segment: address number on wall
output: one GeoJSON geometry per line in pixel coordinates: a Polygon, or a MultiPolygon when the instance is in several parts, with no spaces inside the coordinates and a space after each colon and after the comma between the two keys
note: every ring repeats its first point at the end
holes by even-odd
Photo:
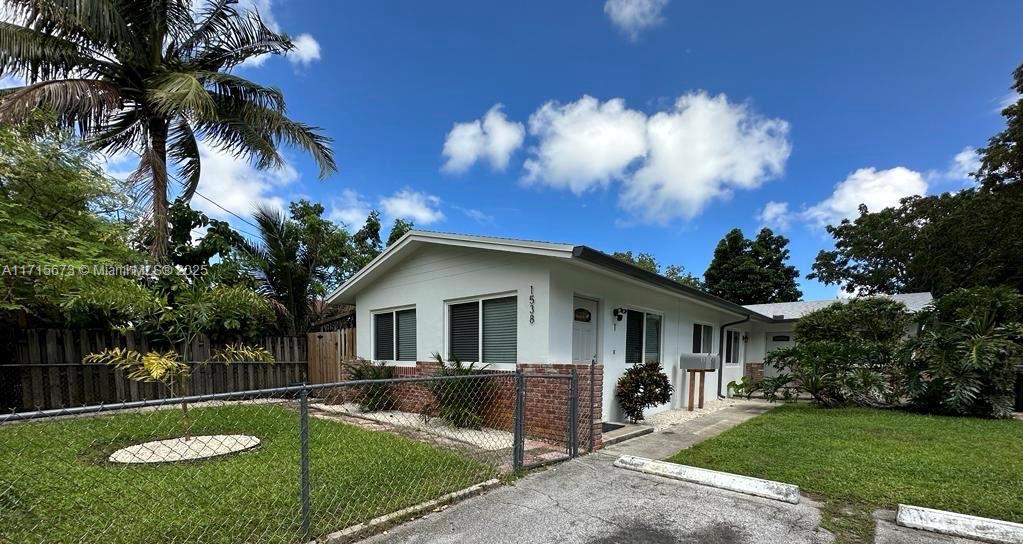
{"type": "Polygon", "coordinates": [[[535,323],[535,301],[534,286],[530,285],[529,306],[529,322],[531,325],[535,323]]]}

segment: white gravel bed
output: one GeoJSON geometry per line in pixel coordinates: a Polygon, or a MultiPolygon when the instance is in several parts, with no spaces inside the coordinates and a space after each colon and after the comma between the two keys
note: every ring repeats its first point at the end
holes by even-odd
{"type": "Polygon", "coordinates": [[[657,431],[664,430],[676,425],[687,422],[729,407],[741,404],[747,403],[748,401],[741,399],[728,398],[730,399],[715,399],[705,401],[703,409],[695,409],[691,412],[685,409],[678,410],[674,409],[660,412],[645,419],[642,423],[646,425],[651,426],[657,431]]]}
{"type": "Polygon", "coordinates": [[[313,407],[327,413],[345,415],[366,419],[401,428],[406,428],[429,433],[441,437],[465,442],[485,450],[493,451],[512,447],[514,440],[513,433],[486,427],[478,429],[466,429],[453,427],[441,418],[435,417],[424,418],[421,414],[404,412],[395,410],[368,412],[362,412],[356,404],[348,403],[337,405],[314,403],[313,407]]]}
{"type": "Polygon", "coordinates": [[[108,461],[116,463],[135,464],[147,464],[205,459],[253,449],[260,444],[260,440],[254,436],[244,435],[207,435],[194,437],[190,439],[178,438],[147,442],[120,449],[109,456],[108,461]]]}

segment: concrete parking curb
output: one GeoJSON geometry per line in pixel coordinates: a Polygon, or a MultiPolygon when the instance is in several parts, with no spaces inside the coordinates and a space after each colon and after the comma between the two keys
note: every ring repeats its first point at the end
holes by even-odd
{"type": "Polygon", "coordinates": [[[795,504],[799,504],[800,496],[799,486],[705,469],[628,455],[622,455],[613,463],[616,467],[718,488],[795,504]]]}
{"type": "Polygon", "coordinates": [[[1016,523],[908,505],[899,504],[897,513],[896,522],[900,526],[1000,544],[1018,544],[1023,543],[1023,524],[1016,523]]]}

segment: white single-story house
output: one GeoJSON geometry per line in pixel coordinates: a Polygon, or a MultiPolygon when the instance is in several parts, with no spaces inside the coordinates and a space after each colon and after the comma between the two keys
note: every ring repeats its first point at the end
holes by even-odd
{"type": "Polygon", "coordinates": [[[676,388],[671,402],[647,412],[683,407],[687,395],[685,367],[714,368],[705,385],[705,398],[727,395],[727,383],[742,377],[745,363],[761,362],[766,351],[793,341],[792,328],[803,306],[773,305],[742,306],[633,266],[587,246],[423,231],[409,231],[328,297],[328,304],[350,304],[356,306],[357,356],[404,366],[431,360],[434,353],[467,361],[484,361],[496,369],[514,370],[516,363],[597,363],[603,365],[603,421],[620,421],[624,418],[613,396],[617,380],[629,365],[646,359],[660,362],[676,388]]]}

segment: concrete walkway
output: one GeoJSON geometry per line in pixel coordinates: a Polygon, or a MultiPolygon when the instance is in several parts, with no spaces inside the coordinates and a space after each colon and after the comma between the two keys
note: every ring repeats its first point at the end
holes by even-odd
{"type": "Polygon", "coordinates": [[[762,401],[750,400],[713,412],[701,417],[678,424],[662,431],[652,433],[607,447],[604,451],[610,454],[619,455],[628,454],[653,459],[666,459],[681,450],[719,434],[737,425],[769,410],[778,405],[762,401]]]}

